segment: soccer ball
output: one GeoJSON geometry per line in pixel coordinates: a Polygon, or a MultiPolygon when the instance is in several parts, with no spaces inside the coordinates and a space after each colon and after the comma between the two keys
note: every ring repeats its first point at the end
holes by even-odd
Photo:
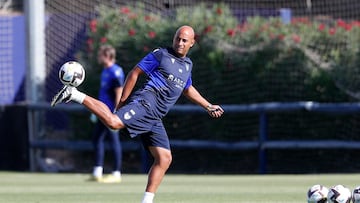
{"type": "Polygon", "coordinates": [[[83,67],[80,63],[74,61],[70,61],[65,63],[61,66],[61,67],[59,71],[59,78],[60,80],[64,85],[76,87],[78,86],[84,81],[85,77],[85,71],[83,67]]]}
{"type": "Polygon", "coordinates": [[[337,185],[335,186],[330,188],[329,191],[327,198],[329,203],[350,203],[352,198],[352,195],[350,190],[342,185],[337,185]]]}
{"type": "Polygon", "coordinates": [[[353,191],[353,196],[352,197],[353,203],[360,203],[360,186],[356,187],[353,191]]]}
{"type": "Polygon", "coordinates": [[[318,185],[313,185],[308,191],[307,195],[308,201],[308,203],[327,203],[328,188],[325,187],[321,185],[317,184],[318,185]]]}

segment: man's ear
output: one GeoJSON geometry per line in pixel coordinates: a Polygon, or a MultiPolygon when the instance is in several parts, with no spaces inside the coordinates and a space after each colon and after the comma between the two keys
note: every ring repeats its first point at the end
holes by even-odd
{"type": "Polygon", "coordinates": [[[192,41],[192,43],[190,47],[193,47],[196,42],[194,38],[192,41]]]}

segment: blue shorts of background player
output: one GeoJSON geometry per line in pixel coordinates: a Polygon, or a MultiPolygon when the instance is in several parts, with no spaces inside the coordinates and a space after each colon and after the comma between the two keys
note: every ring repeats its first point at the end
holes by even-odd
{"type": "Polygon", "coordinates": [[[131,102],[124,106],[116,113],[125,125],[131,137],[141,136],[140,137],[145,149],[151,146],[164,148],[170,150],[170,145],[167,133],[164,127],[163,123],[161,119],[155,117],[152,113],[150,109],[150,105],[147,101],[139,99],[141,100],[135,100],[131,102]]]}

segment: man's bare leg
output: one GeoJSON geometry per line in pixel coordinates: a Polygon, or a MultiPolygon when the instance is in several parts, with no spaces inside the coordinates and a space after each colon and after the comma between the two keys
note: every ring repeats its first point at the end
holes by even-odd
{"type": "Polygon", "coordinates": [[[154,158],[154,162],[149,172],[148,177],[148,181],[144,198],[142,203],[152,203],[152,199],[160,184],[165,174],[171,163],[172,159],[171,151],[167,149],[160,147],[149,147],[150,152],[154,158]]]}
{"type": "Polygon", "coordinates": [[[51,104],[53,107],[60,103],[62,103],[72,101],[82,104],[86,107],[100,119],[104,124],[105,125],[111,129],[120,129],[125,127],[125,126],[118,116],[112,113],[108,107],[102,102],[91,97],[82,92],[78,91],[75,87],[65,86],[53,97],[51,104]]]}
{"type": "Polygon", "coordinates": [[[125,127],[125,125],[123,123],[116,114],[113,114],[107,106],[102,102],[94,98],[87,95],[83,101],[83,103],[82,104],[93,113],[108,127],[112,129],[121,129],[125,127]]]}

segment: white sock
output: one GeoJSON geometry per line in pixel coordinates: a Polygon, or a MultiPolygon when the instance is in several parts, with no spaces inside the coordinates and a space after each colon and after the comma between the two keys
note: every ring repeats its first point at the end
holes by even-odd
{"type": "Polygon", "coordinates": [[[95,166],[93,170],[93,176],[96,177],[102,177],[103,173],[103,167],[101,166],[95,166]]]}
{"type": "Polygon", "coordinates": [[[112,175],[118,178],[121,178],[121,172],[119,171],[114,171],[113,170],[112,175]]]}
{"type": "Polygon", "coordinates": [[[82,104],[86,96],[87,95],[79,91],[74,87],[73,87],[71,91],[71,100],[76,102],[82,104]]]}
{"type": "Polygon", "coordinates": [[[153,203],[153,201],[155,194],[150,192],[145,192],[142,202],[143,203],[153,203]]]}

